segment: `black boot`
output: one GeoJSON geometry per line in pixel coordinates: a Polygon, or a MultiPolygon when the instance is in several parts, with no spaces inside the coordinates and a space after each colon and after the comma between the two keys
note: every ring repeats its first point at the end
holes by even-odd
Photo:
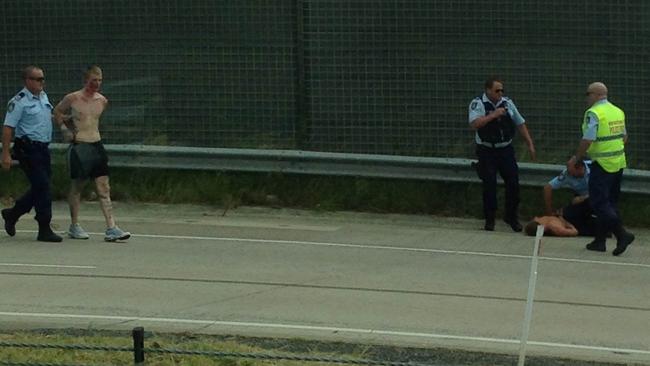
{"type": "Polygon", "coordinates": [[[604,252],[606,251],[606,241],[607,233],[609,230],[605,224],[601,222],[596,222],[595,229],[595,237],[593,241],[586,245],[586,249],[591,251],[604,252]]]}
{"type": "Polygon", "coordinates": [[[629,245],[633,242],[635,238],[634,234],[628,232],[623,228],[622,224],[618,224],[613,231],[613,233],[617,239],[617,245],[613,252],[613,256],[617,256],[623,253],[629,245]]]}
{"type": "Polygon", "coordinates": [[[494,231],[495,227],[495,214],[494,212],[490,212],[485,214],[485,221],[484,230],[489,231],[494,231]]]}
{"type": "Polygon", "coordinates": [[[605,252],[606,250],[606,244],[605,240],[601,240],[595,239],[593,241],[586,245],[586,249],[588,250],[601,252],[605,252]]]}
{"type": "Polygon", "coordinates": [[[12,209],[3,209],[1,212],[2,217],[4,220],[4,226],[5,230],[9,236],[15,236],[16,232],[15,226],[17,221],[18,221],[13,214],[13,213],[12,209]]]}
{"type": "Polygon", "coordinates": [[[521,232],[522,230],[522,226],[519,221],[517,217],[517,215],[509,215],[511,216],[507,216],[504,218],[504,222],[508,224],[514,232],[521,232]]]}
{"type": "Polygon", "coordinates": [[[62,237],[56,234],[52,231],[50,226],[49,223],[45,224],[39,223],[39,230],[37,238],[38,241],[47,242],[60,242],[62,241],[62,237]]]}

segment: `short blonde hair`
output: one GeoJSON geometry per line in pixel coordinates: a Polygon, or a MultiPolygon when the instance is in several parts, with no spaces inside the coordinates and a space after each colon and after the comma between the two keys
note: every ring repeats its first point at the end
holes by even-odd
{"type": "Polygon", "coordinates": [[[95,75],[102,76],[102,70],[99,66],[95,65],[91,65],[85,70],[84,75],[84,80],[88,80],[91,75],[95,75]]]}

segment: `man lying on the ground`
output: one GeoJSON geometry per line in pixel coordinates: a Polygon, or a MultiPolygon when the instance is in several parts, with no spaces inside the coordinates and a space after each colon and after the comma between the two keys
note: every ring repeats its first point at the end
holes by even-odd
{"type": "Polygon", "coordinates": [[[574,165],[568,165],[561,173],[546,184],[544,188],[545,216],[559,215],[566,221],[573,225],[577,229],[580,236],[594,236],[595,220],[588,196],[588,185],[590,173],[589,162],[579,162],[574,165]],[[554,210],[552,204],[552,191],[563,188],[568,188],[575,194],[570,204],[558,210],[554,210]]]}
{"type": "Polygon", "coordinates": [[[561,217],[549,215],[551,216],[546,216],[536,217],[526,225],[524,231],[526,235],[535,236],[538,225],[544,225],[544,235],[547,236],[570,237],[578,236],[578,230],[569,222],[561,217]]]}

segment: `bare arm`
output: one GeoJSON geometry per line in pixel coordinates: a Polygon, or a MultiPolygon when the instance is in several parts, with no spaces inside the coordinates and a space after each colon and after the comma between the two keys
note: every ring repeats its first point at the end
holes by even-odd
{"type": "Polygon", "coordinates": [[[70,111],[70,107],[72,102],[72,98],[71,94],[67,94],[57,105],[53,111],[53,118],[57,125],[63,127],[63,125],[67,126],[68,128],[72,128],[71,123],[71,115],[67,113],[70,111]]]}
{"type": "Polygon", "coordinates": [[[57,105],[53,111],[53,119],[57,125],[61,128],[62,135],[65,142],[69,142],[74,141],[75,137],[76,129],[73,122],[71,114],[67,114],[70,110],[72,102],[72,94],[67,94],[57,105]]]}
{"type": "Polygon", "coordinates": [[[10,151],[10,146],[13,135],[14,128],[7,126],[3,126],[2,141],[2,169],[9,170],[11,166],[11,160],[12,162],[10,151]]]}
{"type": "Polygon", "coordinates": [[[578,230],[570,223],[563,219],[562,220],[563,226],[560,228],[558,228],[559,232],[558,231],[558,236],[568,236],[566,237],[578,236],[578,230]]]}
{"type": "Polygon", "coordinates": [[[536,159],[536,152],[533,141],[525,123],[524,123],[517,126],[519,133],[521,134],[525,141],[528,147],[529,151],[531,155],[531,158],[534,162],[536,159]]]}
{"type": "Polygon", "coordinates": [[[545,211],[545,215],[553,215],[553,211],[552,192],[553,190],[551,185],[547,183],[544,187],[544,195],[545,211]]]}
{"type": "Polygon", "coordinates": [[[592,140],[581,139],[580,143],[575,155],[572,157],[570,159],[567,163],[567,165],[575,165],[577,161],[582,161],[586,155],[586,153],[588,149],[593,142],[592,140]]]}
{"type": "Polygon", "coordinates": [[[554,228],[553,233],[554,231],[555,236],[562,237],[573,237],[578,236],[578,232],[576,228],[571,226],[571,228],[563,227],[558,227],[554,228]]]}
{"type": "Polygon", "coordinates": [[[497,108],[497,109],[493,111],[487,115],[474,119],[470,125],[470,127],[474,130],[481,128],[488,124],[490,122],[498,118],[506,113],[506,109],[504,108],[497,108]]]}
{"type": "Polygon", "coordinates": [[[580,142],[578,149],[576,153],[576,157],[577,161],[583,160],[586,155],[586,153],[593,141],[589,140],[582,139],[580,142]]]}

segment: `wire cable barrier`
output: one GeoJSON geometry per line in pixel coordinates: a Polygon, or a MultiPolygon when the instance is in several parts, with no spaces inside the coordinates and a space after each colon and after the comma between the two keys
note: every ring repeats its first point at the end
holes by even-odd
{"type": "MultiPolygon", "coordinates": [[[[138,327],[132,331],[134,347],[93,346],[74,344],[55,344],[12,342],[4,341],[0,342],[0,348],[22,348],[45,349],[57,349],[71,351],[93,351],[116,352],[126,352],[133,353],[135,366],[145,363],[145,354],[165,354],[195,356],[204,356],[216,358],[236,358],[260,360],[311,362],[317,362],[335,364],[379,366],[433,366],[421,363],[342,358],[301,355],[234,352],[212,351],[199,351],[168,348],[144,348],[144,328],[138,327]]],[[[101,366],[99,365],[65,364],[58,363],[20,362],[0,361],[0,366],[101,366]]]]}

